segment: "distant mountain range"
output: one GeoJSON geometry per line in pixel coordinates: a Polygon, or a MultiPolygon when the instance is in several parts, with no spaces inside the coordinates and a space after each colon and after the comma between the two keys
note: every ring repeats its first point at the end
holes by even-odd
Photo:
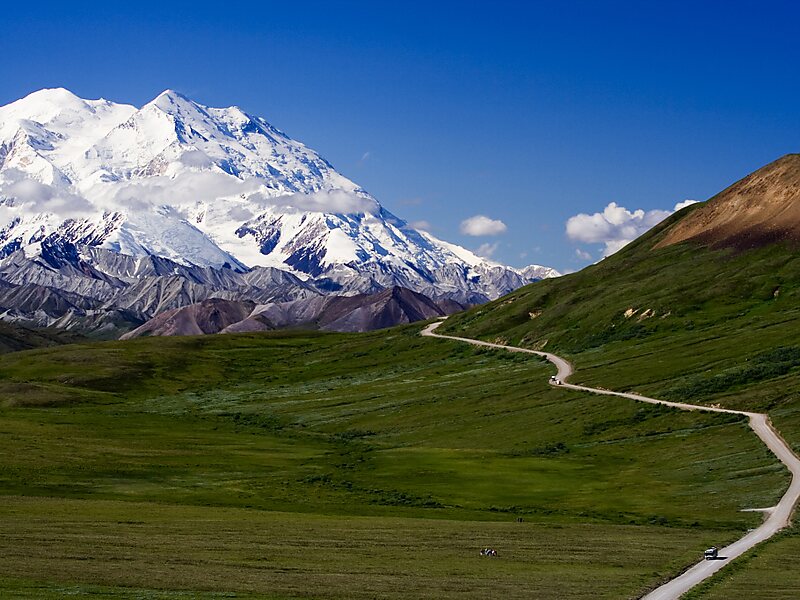
{"type": "Polygon", "coordinates": [[[533,281],[558,275],[553,269],[534,265],[521,270],[501,265],[415,229],[382,207],[369,193],[339,173],[322,157],[269,124],[236,108],[209,108],[168,90],[141,108],[102,100],[83,100],[64,89],[44,89],[0,108],[0,308],[4,318],[40,325],[97,329],[131,328],[163,310],[214,297],[265,303],[326,295],[372,294],[399,286],[436,300],[451,299],[464,304],[482,303],[533,281]]]}
{"type": "Polygon", "coordinates": [[[334,331],[368,331],[448,315],[466,308],[452,300],[436,302],[423,295],[404,288],[394,287],[372,294],[358,294],[351,296],[325,296],[259,305],[245,301],[237,301],[215,298],[163,312],[136,329],[123,335],[121,339],[145,336],[256,332],[295,327],[334,331]]]}

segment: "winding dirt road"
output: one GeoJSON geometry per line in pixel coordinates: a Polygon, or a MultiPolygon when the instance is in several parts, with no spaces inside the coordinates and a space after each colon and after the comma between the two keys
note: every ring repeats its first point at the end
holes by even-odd
{"type": "Polygon", "coordinates": [[[480,346],[502,349],[512,352],[528,353],[544,357],[556,366],[558,379],[562,382],[561,387],[599,394],[618,396],[641,402],[666,405],[684,410],[728,413],[748,416],[750,427],[792,474],[791,484],[777,505],[763,511],[768,515],[763,524],[733,543],[719,550],[719,558],[715,560],[702,560],[673,579],[644,596],[643,600],[675,600],[692,588],[759,543],[769,538],[789,524],[791,515],[800,495],[800,460],[771,424],[766,414],[746,412],[706,406],[663,401],[631,393],[624,393],[570,384],[564,382],[573,372],[573,367],[568,361],[554,354],[466,338],[438,334],[433,331],[443,322],[439,321],[428,325],[420,335],[458,341],[480,346]]]}

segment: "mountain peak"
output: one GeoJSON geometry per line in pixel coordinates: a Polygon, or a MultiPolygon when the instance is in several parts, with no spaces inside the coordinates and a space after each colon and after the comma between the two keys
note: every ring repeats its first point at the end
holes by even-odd
{"type": "Polygon", "coordinates": [[[148,104],[159,108],[164,111],[171,114],[188,105],[194,108],[198,106],[194,101],[177,91],[171,89],[167,89],[162,92],[148,104]]]}
{"type": "Polygon", "coordinates": [[[66,88],[60,87],[54,88],[44,88],[33,92],[24,98],[22,100],[44,100],[62,102],[66,101],[71,102],[77,101],[84,102],[79,97],[66,88]]]}
{"type": "Polygon", "coordinates": [[[692,211],[669,228],[655,247],[663,247],[686,241],[693,241],[702,245],[718,248],[729,247],[740,249],[754,248],[782,241],[800,243],[800,154],[787,154],[735,183],[692,211]]]}
{"type": "Polygon", "coordinates": [[[86,102],[65,88],[45,88],[31,93],[21,99],[0,108],[0,117],[4,116],[10,118],[26,118],[41,123],[45,123],[59,114],[69,111],[85,111],[89,108],[86,102]]]}
{"type": "Polygon", "coordinates": [[[192,101],[188,97],[181,93],[173,89],[168,88],[161,92],[155,99],[156,100],[162,99],[162,98],[170,100],[177,100],[192,101]]]}
{"type": "Polygon", "coordinates": [[[221,268],[275,267],[303,279],[321,279],[323,288],[347,293],[368,292],[398,285],[438,298],[446,296],[470,303],[488,300],[528,282],[530,277],[515,269],[505,267],[414,229],[379,206],[379,202],[308,147],[236,107],[215,108],[196,103],[179,92],[168,88],[139,110],[133,106],[80,99],[62,88],[38,93],[48,101],[19,102],[0,108],[0,141],[12,140],[24,126],[25,139],[15,142],[17,151],[0,165],[0,172],[14,167],[46,188],[47,200],[15,202],[6,222],[0,221],[0,256],[21,249],[34,256],[46,236],[135,257],[160,256],[184,265],[221,268]],[[120,214],[120,218],[109,221],[105,214],[120,214]],[[46,227],[38,223],[47,214],[46,227]]]}

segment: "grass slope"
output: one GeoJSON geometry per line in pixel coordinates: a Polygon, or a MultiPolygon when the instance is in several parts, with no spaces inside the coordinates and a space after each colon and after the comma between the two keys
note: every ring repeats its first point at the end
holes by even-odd
{"type": "Polygon", "coordinates": [[[528,523],[361,517],[348,518],[275,512],[121,502],[58,500],[9,497],[0,508],[5,532],[0,541],[0,568],[14,578],[0,578],[0,596],[37,598],[95,594],[111,598],[182,597],[191,589],[193,598],[236,593],[236,597],[391,598],[461,598],[465,597],[552,598],[617,598],[626,596],[663,569],[675,569],[691,556],[697,533],[683,529],[595,524],[573,525],[547,525],[528,523]],[[498,549],[498,559],[481,558],[477,549],[490,544],[498,549]],[[41,583],[42,575],[61,583],[41,583]]]}
{"type": "Polygon", "coordinates": [[[657,250],[649,249],[664,234],[665,225],[609,258],[578,273],[528,286],[499,301],[450,318],[442,330],[490,339],[501,339],[527,347],[543,347],[573,358],[579,370],[575,380],[619,389],[635,389],[662,397],[700,403],[721,402],[733,408],[771,411],[777,419],[784,417],[788,436],[800,442],[800,422],[794,419],[800,365],[800,256],[787,246],[775,245],[747,252],[713,251],[684,244],[657,250]]]}
{"type": "MultiPolygon", "coordinates": [[[[504,341],[535,348],[544,348],[568,356],[578,368],[573,381],[622,391],[627,390],[665,399],[711,404],[716,403],[732,408],[767,412],[797,453],[800,447],[800,256],[789,246],[777,244],[747,251],[711,250],[684,243],[652,251],[670,225],[684,216],[682,212],[617,254],[578,273],[526,287],[505,298],[451,318],[443,329],[450,333],[504,341]]],[[[780,580],[789,590],[800,587],[799,569],[786,570],[780,580]]],[[[709,440],[709,453],[724,452],[709,440]]],[[[766,593],[749,597],[776,597],[766,593]]]]}
{"type": "Polygon", "coordinates": [[[81,340],[82,336],[68,332],[44,329],[32,329],[13,324],[0,321],[0,354],[18,351],[77,342],[81,340]]]}
{"type": "Polygon", "coordinates": [[[269,597],[484,596],[499,588],[505,597],[593,597],[632,597],[693,561],[705,545],[733,540],[760,518],[739,509],[773,503],[788,479],[739,418],[696,414],[552,388],[545,383],[551,367],[536,359],[418,336],[419,325],[366,335],[296,333],[145,339],[124,343],[93,343],[0,356],[0,494],[0,525],[7,534],[0,543],[0,590],[4,597],[57,597],[61,589],[115,596],[180,597],[179,592],[240,593],[269,597]],[[496,562],[476,556],[480,546],[496,546],[502,555],[496,562]]]}

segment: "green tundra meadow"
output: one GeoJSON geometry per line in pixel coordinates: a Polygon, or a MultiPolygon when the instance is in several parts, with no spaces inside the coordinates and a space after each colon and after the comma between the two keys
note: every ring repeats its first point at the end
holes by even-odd
{"type": "Polygon", "coordinates": [[[81,343],[0,355],[0,529],[0,596],[14,598],[108,597],[119,598],[388,598],[414,597],[635,598],[697,560],[705,546],[733,541],[762,517],[740,509],[772,505],[788,484],[788,475],[737,416],[693,413],[555,388],[546,383],[553,367],[537,358],[419,336],[420,324],[366,334],[327,334],[302,331],[81,343]],[[498,550],[496,559],[479,555],[484,546],[498,550]]]}

